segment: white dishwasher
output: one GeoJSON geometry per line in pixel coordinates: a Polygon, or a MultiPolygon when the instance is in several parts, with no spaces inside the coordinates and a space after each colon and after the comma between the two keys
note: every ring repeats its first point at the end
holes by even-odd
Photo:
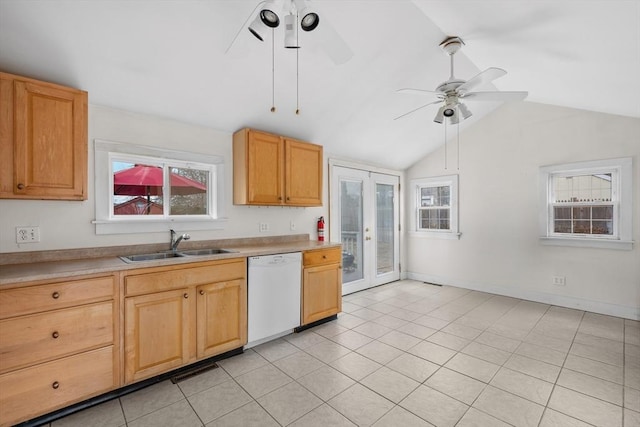
{"type": "Polygon", "coordinates": [[[275,255],[248,257],[248,342],[245,348],[249,348],[270,340],[287,334],[300,325],[301,287],[301,263],[302,257],[300,252],[295,252],[275,255]]]}

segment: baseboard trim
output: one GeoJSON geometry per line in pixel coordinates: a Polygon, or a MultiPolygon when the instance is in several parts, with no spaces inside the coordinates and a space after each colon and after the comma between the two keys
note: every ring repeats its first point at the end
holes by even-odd
{"type": "Polygon", "coordinates": [[[640,320],[640,307],[626,306],[578,298],[552,294],[532,290],[507,288],[502,286],[492,285],[470,282],[462,282],[453,280],[443,277],[419,273],[407,272],[408,279],[415,280],[467,289],[495,294],[569,308],[581,310],[618,317],[634,320],[640,320]]]}

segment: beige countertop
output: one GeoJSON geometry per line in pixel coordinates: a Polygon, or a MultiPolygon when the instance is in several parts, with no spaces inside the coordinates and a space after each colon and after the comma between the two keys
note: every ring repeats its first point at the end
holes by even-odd
{"type": "MultiPolygon", "coordinates": [[[[158,260],[131,262],[125,262],[117,255],[108,253],[120,250],[119,255],[159,252],[165,249],[156,250],[154,245],[142,246],[149,252],[141,251],[140,246],[110,248],[91,248],[86,250],[92,257],[81,258],[82,250],[62,251],[57,251],[57,259],[54,254],[42,253],[31,255],[33,262],[9,263],[1,263],[0,268],[0,286],[12,287],[23,283],[44,280],[54,280],[60,278],[152,267],[192,263],[197,262],[294,252],[333,247],[339,247],[341,243],[323,242],[297,238],[293,239],[282,236],[284,238],[275,238],[237,239],[222,241],[196,242],[190,246],[180,247],[179,250],[196,249],[211,247],[223,248],[234,252],[211,255],[180,257],[158,260]],[[102,250],[105,256],[94,256],[102,250]],[[74,255],[77,259],[63,259],[74,255]]],[[[11,261],[17,254],[9,254],[4,259],[11,261]]],[[[29,254],[25,252],[23,256],[29,258],[29,254]]]]}

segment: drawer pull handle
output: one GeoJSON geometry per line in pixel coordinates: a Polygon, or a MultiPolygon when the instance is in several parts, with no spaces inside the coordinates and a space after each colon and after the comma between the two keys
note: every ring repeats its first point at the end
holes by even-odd
{"type": "Polygon", "coordinates": [[[199,291],[200,295],[205,295],[205,294],[204,290],[201,290],[199,291]]]}
{"type": "Polygon", "coordinates": [[[52,387],[54,389],[58,389],[60,385],[58,381],[54,381],[56,382],[53,382],[52,387]]]}
{"type": "Polygon", "coordinates": [[[57,299],[61,296],[60,295],[58,291],[56,291],[52,293],[52,297],[53,299],[57,299]]]}
{"type": "Polygon", "coordinates": [[[186,300],[188,297],[188,293],[184,293],[183,296],[186,300]]]}
{"type": "Polygon", "coordinates": [[[58,331],[54,331],[52,334],[52,337],[55,339],[59,338],[59,333],[58,331]]]}
{"type": "Polygon", "coordinates": [[[327,256],[325,255],[322,256],[323,259],[327,259],[327,256]]]}
{"type": "Polygon", "coordinates": [[[17,183],[17,187],[19,190],[23,190],[25,187],[25,185],[21,183],[19,183],[18,185],[17,183]]]}

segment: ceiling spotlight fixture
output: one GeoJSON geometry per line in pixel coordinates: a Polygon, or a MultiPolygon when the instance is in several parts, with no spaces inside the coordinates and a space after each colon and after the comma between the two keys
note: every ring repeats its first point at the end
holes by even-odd
{"type": "Polygon", "coordinates": [[[279,18],[277,14],[271,10],[267,9],[264,9],[260,11],[259,16],[261,20],[267,27],[274,28],[278,27],[279,23],[279,18]]]}
{"type": "Polygon", "coordinates": [[[296,24],[296,16],[293,14],[287,14],[284,19],[285,29],[285,33],[284,44],[285,48],[291,48],[296,49],[300,48],[298,41],[298,34],[296,24]]]}
{"type": "Polygon", "coordinates": [[[306,0],[295,0],[295,4],[298,11],[298,15],[300,18],[300,25],[302,30],[307,32],[312,31],[318,27],[319,21],[319,16],[317,12],[310,6],[306,0]]]}
{"type": "Polygon", "coordinates": [[[263,7],[248,28],[253,35],[261,41],[265,41],[263,34],[269,29],[277,28],[280,24],[280,20],[277,14],[272,10],[273,4],[273,0],[269,0],[265,2],[263,7]]]}
{"type": "Polygon", "coordinates": [[[468,109],[466,105],[461,102],[458,105],[459,112],[462,114],[463,119],[468,119],[472,114],[470,110],[468,109]]]}

